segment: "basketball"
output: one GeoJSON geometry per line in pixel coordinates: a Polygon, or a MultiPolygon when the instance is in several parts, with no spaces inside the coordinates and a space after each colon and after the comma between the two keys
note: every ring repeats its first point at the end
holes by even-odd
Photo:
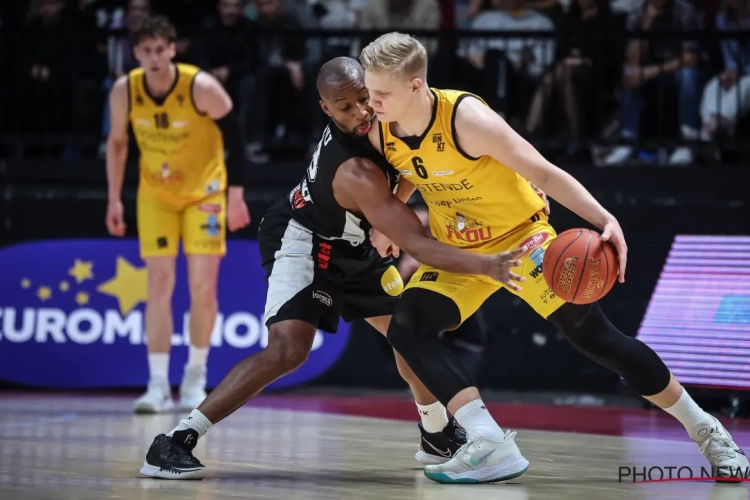
{"type": "Polygon", "coordinates": [[[598,301],[609,293],[617,279],[618,273],[617,252],[611,243],[602,241],[600,233],[588,229],[578,228],[562,232],[554,239],[545,252],[542,264],[543,275],[550,289],[564,301],[576,304],[588,304],[598,301]]]}

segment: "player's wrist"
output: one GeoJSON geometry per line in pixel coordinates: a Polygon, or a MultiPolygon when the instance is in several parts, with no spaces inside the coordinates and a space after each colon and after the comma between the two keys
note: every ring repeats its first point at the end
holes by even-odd
{"type": "Polygon", "coordinates": [[[228,196],[231,198],[244,198],[244,188],[241,186],[229,186],[228,191],[228,196]]]}

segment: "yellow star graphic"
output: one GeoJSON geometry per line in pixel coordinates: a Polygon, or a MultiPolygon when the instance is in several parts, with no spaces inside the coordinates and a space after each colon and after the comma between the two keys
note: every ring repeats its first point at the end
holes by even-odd
{"type": "Polygon", "coordinates": [[[118,256],[116,270],[116,275],[111,279],[99,285],[96,289],[100,292],[114,297],[118,300],[120,311],[123,316],[130,311],[140,303],[146,301],[147,297],[147,272],[146,268],[135,268],[124,258],[118,256]]]}
{"type": "Polygon", "coordinates": [[[59,290],[63,292],[65,292],[69,290],[70,286],[68,282],[65,281],[61,281],[59,285],[59,290]]]}
{"type": "Polygon", "coordinates": [[[46,286],[41,286],[38,290],[37,292],[37,296],[40,300],[44,301],[50,298],[52,294],[52,292],[50,288],[46,286]]]}
{"type": "Polygon", "coordinates": [[[93,266],[93,262],[89,261],[82,261],[78,259],[75,259],[74,266],[70,269],[68,274],[76,279],[76,282],[79,284],[87,279],[93,279],[93,275],[92,270],[93,266]]]}
{"type": "Polygon", "coordinates": [[[82,306],[85,305],[89,302],[89,297],[88,293],[84,292],[78,292],[75,297],[75,301],[78,305],[82,306]]]}
{"type": "Polygon", "coordinates": [[[25,289],[27,289],[31,286],[31,282],[29,279],[25,278],[24,277],[21,281],[21,287],[25,289]]]}

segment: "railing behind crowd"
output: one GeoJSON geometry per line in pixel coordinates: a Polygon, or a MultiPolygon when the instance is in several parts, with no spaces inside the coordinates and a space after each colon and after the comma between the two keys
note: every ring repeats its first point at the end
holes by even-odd
{"type": "MultiPolygon", "coordinates": [[[[412,33],[425,43],[429,57],[429,85],[440,88],[456,88],[476,93],[543,151],[555,151],[566,157],[605,162],[618,148],[629,147],[635,157],[648,162],[665,160],[667,152],[690,148],[692,162],[704,159],[734,163],[741,161],[750,151],[742,139],[750,127],[750,76],[740,64],[733,73],[727,70],[722,44],[726,39],[750,43],[749,32],[627,32],[624,21],[610,32],[584,35],[559,31],[531,32],[449,31],[412,33]],[[633,66],[634,57],[641,61],[633,66]]],[[[2,155],[15,160],[33,157],[76,159],[101,157],[108,128],[107,94],[116,75],[108,72],[107,55],[71,39],[70,46],[59,52],[66,55],[48,66],[29,65],[23,46],[6,45],[0,117],[2,155]]],[[[247,143],[281,144],[284,150],[305,149],[316,143],[324,117],[318,107],[314,79],[320,64],[335,56],[357,56],[362,48],[382,32],[320,31],[282,32],[287,43],[298,43],[302,50],[303,88],[294,90],[284,78],[284,60],[256,65],[228,89],[241,112],[247,143]],[[256,131],[258,121],[273,132],[256,131]]],[[[265,41],[281,33],[260,32],[260,61],[265,41]]],[[[177,60],[200,64],[200,56],[184,53],[177,60]]]]}

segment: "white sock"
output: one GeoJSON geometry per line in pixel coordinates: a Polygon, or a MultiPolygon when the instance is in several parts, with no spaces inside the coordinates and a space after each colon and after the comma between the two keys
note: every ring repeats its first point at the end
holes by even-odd
{"type": "Polygon", "coordinates": [[[171,437],[175,431],[180,431],[190,429],[197,431],[200,437],[204,436],[211,426],[214,425],[198,410],[196,409],[191,412],[189,416],[181,420],[176,428],[175,428],[166,435],[171,437]]]}
{"type": "Polygon", "coordinates": [[[456,419],[466,429],[469,441],[475,441],[483,438],[492,441],[499,442],[504,441],[505,437],[502,430],[492,417],[482,400],[478,399],[471,402],[461,407],[455,414],[456,419]]]}
{"type": "Polygon", "coordinates": [[[170,353],[148,353],[148,359],[150,380],[156,380],[156,379],[168,381],[168,376],[170,353]]]}
{"type": "Polygon", "coordinates": [[[189,347],[189,356],[187,365],[190,367],[198,367],[205,368],[207,364],[207,359],[209,348],[207,347],[202,348],[191,345],[189,347]]]}
{"type": "Polygon", "coordinates": [[[426,432],[431,433],[436,433],[441,431],[448,425],[448,419],[446,409],[439,401],[429,405],[421,405],[417,403],[418,410],[421,418],[422,425],[426,432]]]}
{"type": "Polygon", "coordinates": [[[695,403],[686,390],[683,389],[682,395],[673,406],[663,410],[678,419],[686,429],[690,435],[691,439],[699,439],[699,436],[695,435],[701,429],[697,428],[707,424],[714,424],[713,418],[695,403]]]}

